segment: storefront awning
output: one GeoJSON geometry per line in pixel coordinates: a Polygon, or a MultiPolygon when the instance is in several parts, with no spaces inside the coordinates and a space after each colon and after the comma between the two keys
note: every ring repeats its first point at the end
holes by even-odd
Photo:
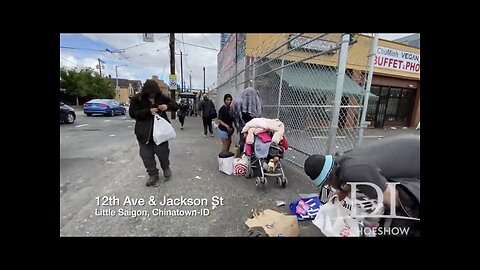
{"type": "MultiPolygon", "coordinates": [[[[325,91],[335,93],[336,89],[336,83],[337,79],[336,70],[332,69],[312,68],[294,66],[283,69],[283,80],[287,82],[291,87],[306,92],[316,93],[318,92],[325,91]]],[[[360,97],[365,95],[366,91],[348,76],[345,76],[343,94],[355,95],[360,97]]],[[[278,76],[281,76],[282,69],[275,71],[278,76]]],[[[375,94],[370,93],[369,98],[378,98],[375,94]]]]}

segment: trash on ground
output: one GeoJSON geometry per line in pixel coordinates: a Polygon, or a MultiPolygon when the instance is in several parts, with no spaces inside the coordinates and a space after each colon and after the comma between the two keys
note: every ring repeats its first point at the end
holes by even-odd
{"type": "Polygon", "coordinates": [[[298,220],[303,220],[314,219],[316,216],[319,210],[322,203],[321,202],[318,195],[312,196],[314,197],[301,198],[294,200],[290,205],[290,210],[292,214],[295,214],[298,220]]]}
{"type": "Polygon", "coordinates": [[[309,193],[307,194],[300,194],[298,195],[302,198],[308,198],[317,196],[318,198],[319,194],[317,193],[309,193]]]}
{"type": "Polygon", "coordinates": [[[286,204],[285,201],[276,200],[276,205],[277,207],[282,206],[284,206],[286,204]]]}
{"type": "Polygon", "coordinates": [[[261,212],[254,210],[253,213],[253,218],[248,219],[245,223],[250,229],[257,227],[262,227],[269,236],[274,237],[278,237],[299,236],[300,233],[297,218],[292,215],[286,215],[275,211],[270,209],[267,209],[261,212]]]}

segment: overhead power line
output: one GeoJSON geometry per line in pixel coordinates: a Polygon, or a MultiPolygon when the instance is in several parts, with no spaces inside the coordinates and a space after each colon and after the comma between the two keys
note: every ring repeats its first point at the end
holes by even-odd
{"type": "Polygon", "coordinates": [[[188,45],[202,48],[212,50],[219,51],[221,51],[215,48],[212,48],[199,45],[189,43],[180,41],[181,40],[176,39],[176,41],[178,41],[180,43],[188,45]]]}
{"type": "Polygon", "coordinates": [[[203,32],[202,34],[209,44],[213,47],[215,47],[209,40],[205,34],[203,32]]]}
{"type": "Polygon", "coordinates": [[[60,48],[66,49],[81,50],[97,51],[104,52],[106,51],[106,49],[102,50],[98,49],[82,48],[70,47],[64,46],[60,46],[60,48]]]}
{"type": "Polygon", "coordinates": [[[77,66],[81,68],[82,68],[82,67],[75,63],[68,60],[63,57],[60,56],[60,58],[64,60],[77,66]]]}
{"type": "MultiPolygon", "coordinates": [[[[126,50],[130,49],[144,45],[148,44],[150,42],[145,42],[141,43],[124,48],[120,49],[115,49],[111,51],[107,49],[107,51],[114,53],[120,52],[124,52],[126,50]]],[[[164,35],[157,38],[157,40],[159,40],[168,37],[168,35],[164,35]]],[[[100,36],[95,35],[96,37],[100,39],[106,44],[109,44],[104,40],[99,37],[100,36]]]]}
{"type": "Polygon", "coordinates": [[[138,44],[132,46],[121,49],[118,50],[121,51],[122,51],[133,48],[144,45],[149,44],[146,42],[138,44]]]}
{"type": "MultiPolygon", "coordinates": [[[[138,55],[128,56],[124,56],[124,59],[128,60],[129,59],[135,57],[150,55],[153,54],[149,52],[147,53],[143,53],[138,55]]],[[[160,48],[154,51],[153,53],[158,52],[162,50],[168,49],[168,47],[164,47],[166,48],[160,48]]]]}

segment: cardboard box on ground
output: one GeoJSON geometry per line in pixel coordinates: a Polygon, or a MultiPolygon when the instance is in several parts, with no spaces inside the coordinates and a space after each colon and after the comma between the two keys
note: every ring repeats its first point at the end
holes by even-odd
{"type": "Polygon", "coordinates": [[[253,218],[247,220],[245,223],[249,228],[262,227],[268,235],[272,237],[286,236],[295,237],[300,235],[297,217],[293,215],[287,215],[277,212],[273,210],[268,209],[261,212],[255,211],[253,213],[253,218]]]}

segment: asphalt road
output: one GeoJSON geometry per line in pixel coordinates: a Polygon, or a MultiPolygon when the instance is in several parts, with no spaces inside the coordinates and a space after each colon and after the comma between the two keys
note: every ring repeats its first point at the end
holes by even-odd
{"type": "MultiPolygon", "coordinates": [[[[138,154],[138,145],[133,133],[134,121],[127,116],[106,117],[102,116],[87,117],[78,111],[78,117],[73,125],[60,124],[60,236],[247,236],[247,228],[244,222],[250,217],[252,209],[272,209],[288,214],[288,204],[302,193],[312,193],[317,191],[306,179],[302,172],[287,162],[283,162],[290,183],[285,189],[279,188],[271,179],[266,190],[257,190],[253,179],[225,175],[218,171],[217,155],[220,150],[220,138],[204,138],[201,118],[187,117],[185,130],[180,130],[178,120],[171,121],[177,133],[177,138],[170,142],[170,160],[173,174],[170,181],[163,183],[158,187],[145,187],[148,176],[138,154]],[[165,196],[169,198],[178,198],[207,199],[207,205],[191,206],[158,206],[165,196]],[[132,199],[145,199],[145,205],[124,205],[127,196],[132,199]],[[187,210],[184,216],[167,216],[166,210],[187,210]],[[276,207],[276,200],[286,201],[286,206],[276,207]],[[152,195],[156,200],[156,206],[147,205],[152,195]],[[212,205],[222,199],[223,205],[212,205]],[[154,216],[154,213],[166,215],[154,216]],[[115,210],[115,216],[110,215],[115,210]]],[[[299,222],[301,236],[320,236],[321,232],[308,221],[299,222]]]]}

